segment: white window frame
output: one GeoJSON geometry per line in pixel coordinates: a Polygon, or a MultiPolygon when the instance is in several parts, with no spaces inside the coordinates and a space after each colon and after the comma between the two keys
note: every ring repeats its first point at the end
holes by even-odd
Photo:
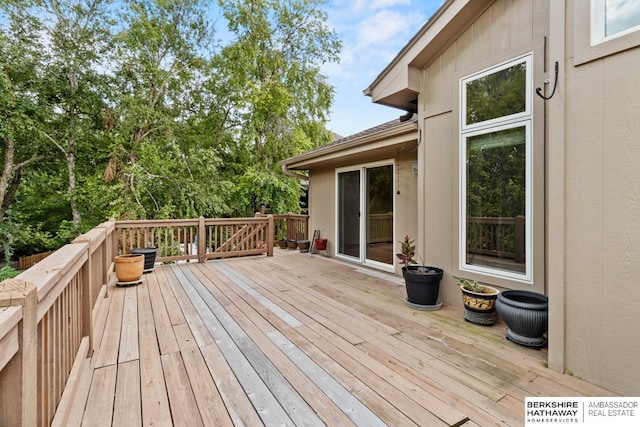
{"type": "Polygon", "coordinates": [[[532,115],[532,87],[533,83],[530,74],[532,67],[532,55],[528,54],[498,65],[461,79],[461,131],[469,131],[475,129],[488,127],[515,120],[528,117],[532,115]],[[506,69],[523,62],[526,64],[527,72],[525,102],[525,111],[472,124],[466,124],[467,107],[466,102],[467,97],[466,92],[466,83],[506,69]]]}
{"type": "Polygon", "coordinates": [[[533,213],[533,149],[532,145],[533,114],[531,100],[533,73],[533,53],[528,54],[464,78],[460,79],[460,99],[461,103],[460,132],[460,162],[459,166],[460,174],[459,205],[459,270],[517,281],[527,284],[533,284],[533,226],[534,222],[533,213]],[[467,264],[467,252],[466,188],[467,178],[467,139],[479,135],[519,127],[525,127],[525,192],[526,197],[525,204],[525,272],[521,273],[479,265],[467,264]],[[522,62],[526,62],[526,108],[525,113],[520,113],[489,120],[471,125],[466,125],[466,83],[499,71],[522,62]]]}
{"type": "Polygon", "coordinates": [[[640,30],[640,24],[635,26],[608,36],[605,35],[605,24],[606,18],[605,14],[606,0],[591,0],[591,35],[590,33],[591,46],[593,46],[636,32],[640,30]]]}

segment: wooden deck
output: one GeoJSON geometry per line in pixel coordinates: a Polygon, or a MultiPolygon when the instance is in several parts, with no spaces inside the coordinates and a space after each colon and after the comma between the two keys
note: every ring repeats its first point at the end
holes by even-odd
{"type": "Polygon", "coordinates": [[[602,396],[611,394],[578,379],[545,368],[546,351],[528,349],[504,340],[504,326],[483,327],[464,322],[459,308],[447,307],[435,312],[415,311],[404,305],[404,289],[399,278],[312,255],[277,249],[274,257],[252,257],[210,262],[164,265],[145,275],[142,285],[126,288],[111,287],[97,314],[95,352],[83,373],[68,425],[161,426],[355,425],[362,426],[390,425],[451,426],[524,425],[524,396],[602,396]]]}

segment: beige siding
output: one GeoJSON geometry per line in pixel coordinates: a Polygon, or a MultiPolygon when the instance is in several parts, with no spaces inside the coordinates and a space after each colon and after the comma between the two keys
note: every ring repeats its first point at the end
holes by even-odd
{"type": "Polygon", "coordinates": [[[534,116],[533,141],[538,159],[536,169],[539,173],[535,181],[536,192],[534,204],[537,208],[535,229],[540,231],[533,248],[537,258],[533,286],[506,280],[460,272],[458,268],[459,210],[459,79],[473,73],[530,52],[534,52],[534,85],[544,79],[544,37],[548,28],[548,2],[528,0],[498,0],[487,9],[424,70],[421,96],[421,126],[426,140],[420,154],[423,181],[420,186],[421,197],[419,217],[424,217],[424,223],[419,231],[427,263],[443,268],[446,274],[440,289],[444,303],[462,305],[454,276],[464,275],[501,287],[530,289],[544,293],[544,243],[542,235],[544,228],[544,203],[543,199],[544,169],[541,165],[544,154],[544,115],[542,102],[534,98],[534,116]]]}
{"type": "Polygon", "coordinates": [[[640,99],[640,75],[636,71],[640,65],[640,49],[635,49],[576,67],[567,65],[566,92],[567,96],[566,115],[566,264],[565,272],[566,320],[566,367],[585,379],[624,394],[640,395],[640,345],[635,325],[640,324],[640,312],[637,307],[640,296],[640,186],[640,99]]]}
{"type": "Polygon", "coordinates": [[[315,230],[321,230],[323,238],[328,238],[327,254],[333,256],[335,255],[335,204],[336,200],[335,195],[335,172],[333,168],[324,168],[320,169],[311,169],[310,174],[309,197],[309,229],[311,234],[315,230]]]}

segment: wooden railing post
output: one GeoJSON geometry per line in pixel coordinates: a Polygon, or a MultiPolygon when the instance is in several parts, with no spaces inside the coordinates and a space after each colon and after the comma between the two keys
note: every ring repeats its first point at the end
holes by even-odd
{"type": "Polygon", "coordinates": [[[18,330],[19,350],[5,367],[3,371],[3,379],[0,383],[0,425],[13,426],[35,426],[37,422],[37,375],[38,344],[37,337],[37,288],[33,284],[17,279],[9,279],[0,283],[0,307],[15,306],[22,306],[22,319],[18,330]]]}
{"type": "Polygon", "coordinates": [[[267,256],[273,256],[274,236],[274,219],[273,215],[268,215],[267,218],[268,218],[267,233],[267,256]]]}
{"type": "Polygon", "coordinates": [[[525,242],[525,216],[519,215],[515,217],[514,249],[515,257],[515,261],[519,263],[525,263],[525,253],[526,249],[525,242]]]}
{"type": "Polygon", "coordinates": [[[206,248],[206,231],[205,218],[202,216],[199,217],[198,231],[197,235],[198,241],[197,249],[198,253],[198,263],[204,263],[206,258],[205,256],[206,248]]]}

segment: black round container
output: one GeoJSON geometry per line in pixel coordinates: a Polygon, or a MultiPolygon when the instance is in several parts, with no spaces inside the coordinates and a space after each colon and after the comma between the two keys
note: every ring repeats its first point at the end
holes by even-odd
{"type": "Polygon", "coordinates": [[[438,303],[439,285],[443,275],[443,270],[435,267],[421,266],[409,266],[408,271],[404,266],[402,270],[405,281],[407,294],[407,300],[411,303],[424,306],[432,306],[438,303]]]}
{"type": "Polygon", "coordinates": [[[499,293],[496,303],[496,310],[507,326],[506,337],[511,340],[519,344],[526,346],[539,348],[544,346],[546,342],[545,334],[548,329],[548,297],[544,295],[530,291],[516,290],[507,290],[499,293]]]}
{"type": "Polygon", "coordinates": [[[153,270],[158,249],[157,247],[150,247],[148,248],[135,248],[130,251],[131,254],[140,254],[144,255],[144,272],[148,272],[153,270]]]}

